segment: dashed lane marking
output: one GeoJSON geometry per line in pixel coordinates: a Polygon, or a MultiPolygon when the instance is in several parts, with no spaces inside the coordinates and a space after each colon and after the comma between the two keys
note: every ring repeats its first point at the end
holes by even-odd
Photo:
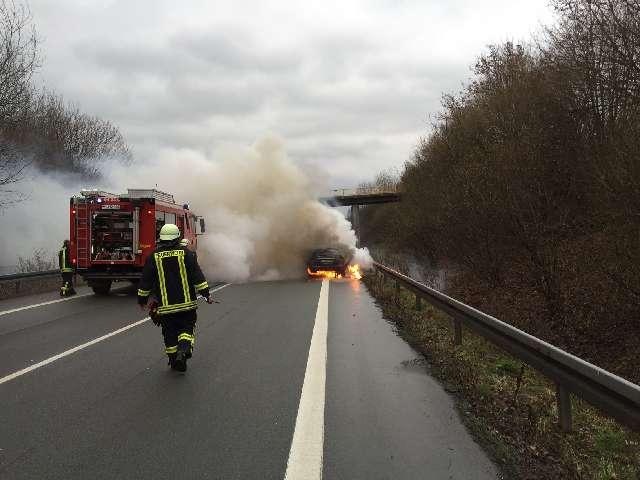
{"type": "Polygon", "coordinates": [[[61,358],[65,357],[85,348],[100,342],[106,339],[128,330],[134,327],[144,323],[151,319],[147,317],[143,319],[126,326],[110,333],[92,340],[81,345],[75,347],[23,369],[15,372],[0,379],[0,384],[8,382],[14,379],[51,363],[61,358]]]}
{"type": "Polygon", "coordinates": [[[0,316],[9,314],[24,310],[35,308],[48,305],[67,301],[91,295],[94,293],[86,293],[84,294],[80,294],[70,297],[59,299],[49,301],[36,304],[29,305],[8,310],[4,311],[0,311],[0,316]]]}
{"type": "Polygon", "coordinates": [[[322,479],[324,437],[324,418],[327,352],[328,307],[329,281],[324,279],[321,287],[309,353],[295,427],[284,480],[318,480],[322,479]]]}
{"type": "MultiPolygon", "coordinates": [[[[67,356],[119,334],[144,323],[150,320],[150,316],[114,331],[85,343],[72,348],[35,364],[15,372],[4,377],[0,378],[0,385],[19,377],[67,356]]],[[[218,291],[230,285],[229,283],[210,290],[211,293],[218,291]]]]}

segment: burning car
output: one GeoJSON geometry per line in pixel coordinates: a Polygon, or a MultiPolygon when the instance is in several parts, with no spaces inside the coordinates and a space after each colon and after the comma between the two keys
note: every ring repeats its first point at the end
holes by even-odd
{"type": "Polygon", "coordinates": [[[337,248],[328,248],[324,249],[318,249],[313,251],[307,264],[307,272],[309,276],[331,276],[336,277],[345,275],[348,265],[348,260],[337,248]],[[331,273],[334,275],[325,275],[331,273]]]}
{"type": "Polygon", "coordinates": [[[336,278],[342,278],[346,277],[360,279],[361,277],[360,269],[358,265],[351,265],[351,256],[345,254],[336,248],[326,248],[324,249],[318,249],[313,251],[307,263],[307,273],[309,277],[336,278]]]}

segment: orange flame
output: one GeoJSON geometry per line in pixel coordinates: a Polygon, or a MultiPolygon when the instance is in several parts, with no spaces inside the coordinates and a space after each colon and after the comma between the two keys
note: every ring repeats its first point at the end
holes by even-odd
{"type": "Polygon", "coordinates": [[[307,272],[309,276],[313,277],[322,278],[333,279],[337,279],[342,278],[342,275],[335,271],[327,271],[319,270],[315,272],[313,272],[308,268],[307,267],[307,272]]]}
{"type": "Polygon", "coordinates": [[[348,266],[348,275],[349,277],[354,279],[359,280],[363,277],[362,272],[360,267],[357,263],[352,265],[348,266]]]}
{"type": "Polygon", "coordinates": [[[320,270],[313,272],[307,267],[307,274],[311,277],[333,279],[349,278],[352,279],[360,280],[363,276],[359,265],[355,264],[347,267],[347,271],[345,276],[335,271],[326,271],[320,270]]]}

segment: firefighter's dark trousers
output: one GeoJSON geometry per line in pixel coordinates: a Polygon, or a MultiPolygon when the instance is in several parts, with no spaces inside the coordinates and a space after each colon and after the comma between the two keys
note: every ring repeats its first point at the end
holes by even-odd
{"type": "Polygon", "coordinates": [[[165,351],[169,358],[175,358],[176,353],[180,350],[186,352],[188,357],[190,357],[195,341],[194,332],[197,316],[195,309],[184,312],[162,315],[162,332],[164,339],[165,347],[165,351]]]}
{"type": "Polygon", "coordinates": [[[60,290],[61,296],[67,296],[74,295],[76,292],[73,286],[73,272],[62,272],[62,285],[60,290]]]}

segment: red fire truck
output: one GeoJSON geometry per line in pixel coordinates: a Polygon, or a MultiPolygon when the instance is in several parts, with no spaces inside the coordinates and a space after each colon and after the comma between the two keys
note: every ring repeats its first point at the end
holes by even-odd
{"type": "Polygon", "coordinates": [[[175,202],[173,195],[154,189],[128,189],[127,193],[118,195],[98,190],[82,190],[79,196],[70,197],[70,255],[72,263],[96,294],[104,295],[109,293],[112,282],[128,280],[135,283],[139,281],[146,258],[154,250],[160,229],[166,223],[176,224],[184,237],[190,241],[189,248],[195,250],[197,246],[198,235],[204,233],[205,227],[204,219],[192,213],[187,204],[181,205],[175,202]]]}

